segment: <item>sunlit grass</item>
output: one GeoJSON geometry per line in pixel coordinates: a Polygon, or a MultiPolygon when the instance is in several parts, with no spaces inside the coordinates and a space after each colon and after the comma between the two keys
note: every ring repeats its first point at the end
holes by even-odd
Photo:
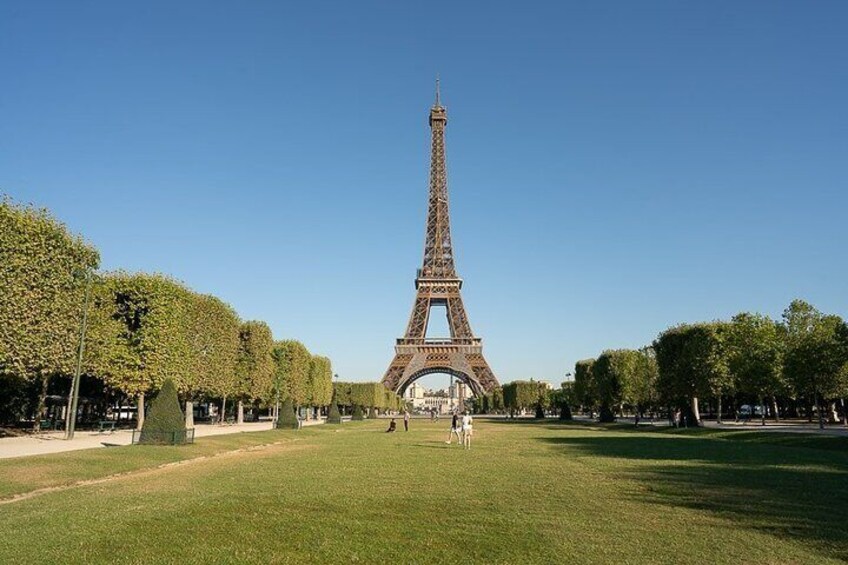
{"type": "Polygon", "coordinates": [[[665,432],[547,423],[475,421],[476,439],[471,451],[445,445],[446,424],[414,420],[410,433],[384,434],[385,421],[314,427],[297,432],[266,432],[201,439],[194,447],[115,448],[0,462],[0,483],[5,494],[135,469],[148,469],[95,485],[77,486],[0,506],[0,562],[145,563],[149,562],[226,563],[334,562],[625,563],[825,563],[848,558],[848,530],[844,527],[848,505],[848,452],[806,436],[724,435],[685,431],[665,432]],[[269,446],[150,471],[156,465],[255,445],[269,446]]]}

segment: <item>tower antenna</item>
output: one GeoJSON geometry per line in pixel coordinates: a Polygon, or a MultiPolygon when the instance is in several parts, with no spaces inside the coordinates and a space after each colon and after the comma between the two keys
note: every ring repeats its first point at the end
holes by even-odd
{"type": "Polygon", "coordinates": [[[436,96],[435,105],[437,106],[441,106],[440,101],[440,80],[438,75],[437,74],[436,81],[436,96]]]}

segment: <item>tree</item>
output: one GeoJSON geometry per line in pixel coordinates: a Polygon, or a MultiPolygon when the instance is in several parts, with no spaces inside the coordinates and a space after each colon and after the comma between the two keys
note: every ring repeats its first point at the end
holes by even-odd
{"type": "Polygon", "coordinates": [[[287,396],[283,402],[276,421],[276,429],[298,429],[299,424],[291,396],[287,396]]]}
{"type": "Polygon", "coordinates": [[[342,407],[352,407],[351,392],[353,383],[347,382],[335,382],[333,385],[333,389],[337,404],[342,407]]]}
{"type": "Polygon", "coordinates": [[[516,411],[534,409],[536,418],[544,418],[544,410],[547,406],[549,400],[545,383],[531,380],[529,381],[514,381],[503,386],[503,399],[504,405],[509,411],[512,417],[516,411]]]}
{"type": "Polygon", "coordinates": [[[236,365],[241,345],[240,337],[241,323],[238,315],[232,307],[214,296],[194,293],[191,298],[190,317],[191,374],[193,378],[189,382],[185,382],[182,391],[187,397],[186,411],[188,415],[192,409],[191,400],[197,395],[205,394],[222,399],[233,392],[236,375],[236,365]]]}
{"type": "Polygon", "coordinates": [[[622,349],[604,351],[597,359],[593,365],[592,372],[600,406],[600,421],[605,422],[615,422],[614,407],[620,407],[624,402],[632,397],[632,390],[635,386],[637,369],[641,356],[638,351],[622,349]]]}
{"type": "Polygon", "coordinates": [[[552,405],[556,406],[559,411],[559,420],[572,420],[573,418],[571,410],[571,405],[574,401],[574,382],[563,382],[560,389],[553,391],[550,396],[552,405]]]}
{"type": "Polygon", "coordinates": [[[351,390],[350,395],[352,404],[368,411],[370,418],[376,418],[376,409],[384,407],[385,399],[384,392],[385,388],[381,383],[375,382],[366,382],[364,383],[351,383],[351,390]]]}
{"type": "Polygon", "coordinates": [[[144,394],[152,390],[158,390],[167,378],[184,390],[191,388],[192,369],[195,364],[190,336],[191,292],[182,285],[162,275],[128,274],[119,272],[107,275],[95,295],[92,329],[92,346],[86,363],[90,373],[102,379],[108,386],[139,397],[139,429],[144,424],[144,394]]]}
{"type": "MultiPolygon", "coordinates": [[[[780,325],[769,318],[758,314],[740,313],[733,317],[730,327],[728,366],[735,381],[736,389],[743,393],[753,395],[763,407],[763,397],[774,397],[775,393],[785,387],[782,364],[783,360],[784,332],[780,325]]],[[[762,424],[765,425],[765,411],[762,410],[762,424]]],[[[719,421],[722,412],[719,407],[719,421]]],[[[775,419],[778,416],[775,409],[775,419]]]]}
{"type": "Polygon", "coordinates": [[[331,362],[329,358],[317,355],[312,357],[310,367],[308,387],[309,389],[309,399],[312,406],[319,407],[327,406],[330,402],[333,394],[333,376],[331,362]]]}
{"type": "Polygon", "coordinates": [[[689,406],[692,424],[696,426],[700,424],[699,398],[708,395],[719,396],[728,390],[732,383],[727,363],[726,337],[728,332],[727,323],[715,322],[678,326],[665,331],[653,343],[659,371],[657,386],[661,396],[669,402],[679,402],[684,400],[689,406]]]}
{"type": "Polygon", "coordinates": [[[842,381],[842,368],[848,360],[848,327],[842,319],[833,315],[824,315],[809,304],[800,300],[794,300],[784,312],[783,317],[786,333],[786,348],[784,360],[784,375],[799,394],[806,394],[813,398],[817,409],[820,428],[825,428],[821,401],[844,393],[844,385],[842,381]]]}
{"type": "Polygon", "coordinates": [[[150,413],[143,425],[139,439],[139,443],[146,444],[174,444],[186,442],[186,429],[184,416],[180,408],[175,385],[171,379],[166,379],[162,385],[158,393],[151,404],[150,413]]]}
{"type": "Polygon", "coordinates": [[[308,399],[309,373],[311,369],[312,356],[303,344],[294,340],[285,340],[276,342],[273,349],[273,356],[275,363],[275,387],[279,390],[281,399],[291,398],[293,404],[297,407],[304,405],[308,399]]]}
{"type": "Polygon", "coordinates": [[[243,422],[243,399],[268,401],[272,396],[276,366],[272,354],[274,343],[271,329],[265,322],[257,321],[249,321],[241,324],[239,332],[239,347],[236,366],[237,389],[236,394],[239,398],[238,422],[243,422]]]}
{"type": "Polygon", "coordinates": [[[326,423],[329,424],[341,424],[342,420],[338,405],[336,401],[336,395],[334,392],[329,405],[327,418],[326,423]]]}
{"type": "Polygon", "coordinates": [[[597,402],[597,393],[593,376],[592,368],[596,359],[586,359],[575,362],[574,392],[576,401],[580,406],[593,408],[597,402]]]}
{"type": "Polygon", "coordinates": [[[634,378],[630,386],[627,391],[626,401],[632,405],[640,416],[641,416],[645,409],[656,406],[658,401],[657,391],[656,387],[658,375],[658,369],[655,352],[652,347],[648,346],[638,350],[639,356],[636,360],[636,364],[634,378]]]}
{"type": "Polygon", "coordinates": [[[0,373],[10,380],[17,379],[36,383],[39,389],[37,406],[35,410],[35,425],[38,430],[49,378],[54,375],[68,375],[72,373],[80,336],[80,325],[86,282],[85,272],[95,270],[99,264],[99,252],[80,238],[69,233],[67,229],[45,211],[13,204],[8,198],[0,201],[0,373]]]}

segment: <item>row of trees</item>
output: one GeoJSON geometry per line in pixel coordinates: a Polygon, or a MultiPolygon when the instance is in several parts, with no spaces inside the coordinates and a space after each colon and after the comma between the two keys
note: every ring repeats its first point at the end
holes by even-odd
{"type": "Polygon", "coordinates": [[[334,402],[337,406],[345,408],[349,412],[357,419],[364,417],[364,412],[368,413],[370,417],[375,417],[378,411],[389,412],[397,412],[407,408],[404,399],[393,392],[378,382],[337,382],[334,386],[334,402]]]}
{"type": "Polygon", "coordinates": [[[266,407],[288,398],[297,406],[327,406],[333,393],[331,360],[312,354],[298,341],[274,341],[269,325],[261,321],[242,321],[232,307],[214,296],[195,293],[177,281],[163,275],[116,272],[101,276],[93,275],[100,263],[97,250],[71,233],[45,211],[0,201],[0,421],[8,422],[27,416],[34,418],[37,428],[51,382],[64,382],[67,391],[77,358],[82,325],[86,326],[84,354],[79,361],[83,373],[101,383],[105,391],[137,397],[141,424],[145,395],[160,388],[164,381],[171,378],[184,400],[220,400],[222,418],[230,401],[237,403],[239,419],[245,403],[266,407]]]}
{"type": "Polygon", "coordinates": [[[781,412],[780,403],[806,406],[808,415],[812,414],[810,407],[815,406],[820,426],[824,425],[826,406],[833,415],[839,405],[845,416],[844,396],[848,395],[848,324],[838,316],[821,313],[805,301],[797,300],[790,304],[778,322],[760,314],[741,313],[726,321],[680,325],[662,332],[650,346],[637,350],[607,350],[596,358],[576,362],[573,394],[575,403],[599,411],[601,420],[610,421],[626,406],[639,413],[660,408],[678,407],[685,411],[690,422],[697,426],[701,419],[701,404],[704,399],[715,405],[719,420],[725,407],[724,401],[751,400],[762,406],[768,401],[772,415],[778,419],[781,412]]]}

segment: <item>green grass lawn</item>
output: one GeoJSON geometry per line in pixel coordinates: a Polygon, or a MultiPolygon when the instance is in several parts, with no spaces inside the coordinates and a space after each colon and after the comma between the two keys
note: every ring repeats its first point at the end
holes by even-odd
{"type": "Polygon", "coordinates": [[[444,445],[447,424],[413,420],[411,433],[384,434],[385,421],[206,438],[189,447],[124,447],[0,461],[0,499],[52,486],[59,489],[0,505],[0,563],[182,563],[391,562],[414,563],[461,562],[498,563],[827,563],[848,561],[848,438],[753,432],[677,431],[654,432],[615,427],[478,420],[472,451],[444,445]],[[110,480],[74,486],[74,481],[93,480],[119,472],[125,474],[110,480]]]}

